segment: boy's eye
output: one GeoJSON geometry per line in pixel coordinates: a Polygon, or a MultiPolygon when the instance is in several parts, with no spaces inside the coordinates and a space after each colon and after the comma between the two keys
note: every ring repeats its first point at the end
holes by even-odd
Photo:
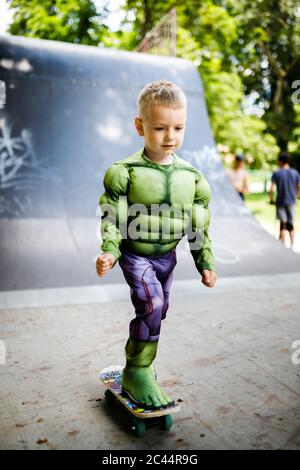
{"type": "MultiPolygon", "coordinates": [[[[155,130],[159,131],[164,129],[165,128],[159,127],[155,127],[155,130]]],[[[176,127],[175,130],[179,131],[183,129],[183,127],[176,127]]]]}

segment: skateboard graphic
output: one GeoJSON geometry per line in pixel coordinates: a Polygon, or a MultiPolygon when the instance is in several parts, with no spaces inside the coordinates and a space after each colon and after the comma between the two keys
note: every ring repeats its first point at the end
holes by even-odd
{"type": "Polygon", "coordinates": [[[141,408],[122,393],[121,382],[123,367],[118,365],[116,366],[112,365],[102,370],[100,374],[100,378],[107,388],[105,392],[105,396],[107,403],[112,404],[117,401],[126,407],[132,415],[131,425],[131,429],[136,436],[140,437],[146,432],[146,421],[148,425],[160,424],[163,430],[169,430],[172,426],[172,415],[169,413],[175,413],[180,410],[180,406],[175,403],[165,408],[155,409],[156,410],[151,409],[141,408]]]}

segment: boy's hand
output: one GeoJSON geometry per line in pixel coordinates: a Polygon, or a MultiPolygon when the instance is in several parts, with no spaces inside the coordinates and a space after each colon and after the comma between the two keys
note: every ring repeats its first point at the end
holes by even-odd
{"type": "Polygon", "coordinates": [[[211,288],[214,287],[217,277],[217,273],[214,271],[207,270],[203,270],[202,273],[202,280],[201,282],[206,286],[211,288]]]}
{"type": "Polygon", "coordinates": [[[108,270],[112,268],[115,262],[115,258],[112,254],[108,253],[104,253],[99,256],[98,257],[96,261],[96,268],[97,274],[99,277],[103,277],[108,270]]]}

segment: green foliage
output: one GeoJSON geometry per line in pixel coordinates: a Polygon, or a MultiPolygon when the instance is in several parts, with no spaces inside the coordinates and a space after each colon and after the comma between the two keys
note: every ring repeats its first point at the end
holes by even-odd
{"type": "MultiPolygon", "coordinates": [[[[243,108],[244,95],[242,79],[233,68],[228,67],[228,57],[219,53],[224,42],[222,35],[226,29],[223,27],[218,37],[220,46],[215,42],[207,40],[204,47],[200,47],[197,38],[203,42],[201,38],[205,35],[204,31],[198,31],[194,36],[191,31],[180,27],[178,31],[177,51],[178,55],[190,60],[199,68],[204,84],[206,101],[215,139],[217,143],[228,146],[232,152],[243,152],[252,168],[262,168],[275,161],[279,150],[274,137],[266,131],[266,123],[260,118],[246,114],[243,108]]],[[[236,39],[236,29],[233,22],[229,21],[230,26],[227,31],[231,33],[227,39],[227,46],[236,39]]],[[[209,28],[209,16],[206,15],[204,29],[208,28],[211,32],[216,28],[215,15],[211,16],[213,23],[209,28]]],[[[219,8],[214,11],[219,14],[223,21],[227,14],[221,15],[219,8]]]]}
{"type": "Polygon", "coordinates": [[[137,40],[137,36],[135,31],[125,31],[120,30],[113,32],[109,31],[102,39],[101,44],[105,47],[111,47],[116,49],[129,50],[134,50],[138,42],[137,40]]]}
{"type": "Polygon", "coordinates": [[[300,154],[300,104],[296,104],[294,105],[295,119],[295,126],[292,132],[292,138],[290,142],[289,143],[289,151],[295,154],[300,154]]]}
{"type": "Polygon", "coordinates": [[[125,19],[124,24],[130,24],[132,28],[136,34],[136,45],[145,37],[146,33],[152,29],[160,20],[172,7],[182,3],[170,0],[126,0],[124,5],[124,9],[127,13],[129,12],[133,15],[134,19],[133,20],[125,19]]]}
{"type": "Polygon", "coordinates": [[[15,9],[13,21],[9,29],[10,34],[34,37],[52,40],[57,40],[74,43],[97,45],[108,28],[101,23],[108,13],[106,7],[101,14],[97,13],[96,8],[93,2],[89,0],[42,0],[9,0],[10,6],[15,9]]]}
{"type": "Polygon", "coordinates": [[[281,149],[286,149],[292,137],[293,129],[296,123],[296,116],[291,98],[293,81],[299,78],[300,70],[300,23],[299,0],[259,0],[255,1],[243,0],[238,2],[230,2],[233,14],[238,19],[238,40],[234,52],[237,63],[243,82],[245,93],[249,93],[254,90],[257,92],[257,101],[265,104],[265,113],[263,118],[267,125],[267,130],[274,135],[281,149]]]}
{"type": "Polygon", "coordinates": [[[217,52],[226,58],[228,53],[228,49],[237,36],[236,26],[236,22],[223,7],[216,5],[211,1],[201,2],[200,8],[194,10],[192,18],[181,14],[179,20],[180,24],[185,28],[189,30],[199,46],[203,49],[210,53],[217,52]]]}
{"type": "Polygon", "coordinates": [[[275,138],[270,134],[266,132],[266,125],[263,120],[255,116],[246,115],[242,108],[243,98],[243,89],[241,80],[237,74],[226,72],[220,72],[216,74],[203,74],[206,93],[206,99],[215,137],[218,143],[228,146],[232,152],[243,152],[249,164],[254,168],[259,168],[266,167],[268,163],[272,163],[276,158],[279,148],[277,147],[275,138]]]}

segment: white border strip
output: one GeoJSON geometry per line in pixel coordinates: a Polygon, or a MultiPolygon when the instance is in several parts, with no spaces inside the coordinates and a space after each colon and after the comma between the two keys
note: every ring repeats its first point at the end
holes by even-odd
{"type": "MultiPolygon", "coordinates": [[[[0,291],[0,310],[5,309],[36,307],[42,307],[58,305],[86,304],[91,303],[99,303],[115,301],[130,300],[130,294],[129,289],[125,281],[121,284],[111,284],[76,287],[29,290],[0,291]]],[[[218,278],[216,285],[213,289],[206,288],[201,282],[201,279],[179,280],[175,280],[172,285],[171,296],[191,295],[220,294],[226,292],[235,292],[239,290],[260,290],[265,289],[296,288],[300,286],[300,272],[292,273],[252,276],[228,277],[218,278]]]]}

